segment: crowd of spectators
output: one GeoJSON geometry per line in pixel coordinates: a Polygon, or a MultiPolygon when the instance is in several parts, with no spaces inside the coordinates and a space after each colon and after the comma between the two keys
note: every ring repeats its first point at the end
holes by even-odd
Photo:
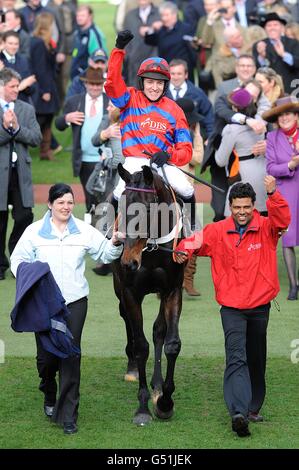
{"type": "MultiPolygon", "coordinates": [[[[231,151],[241,144],[241,157],[251,157],[240,166],[252,168],[252,175],[256,175],[261,167],[264,174],[267,137],[267,132],[273,130],[273,124],[264,121],[261,115],[286,93],[295,95],[299,68],[299,4],[292,0],[178,0],[174,1],[148,0],[122,0],[116,9],[114,24],[115,33],[128,28],[135,36],[127,47],[122,75],[128,86],[137,86],[137,69],[142,61],[151,56],[162,56],[170,65],[171,78],[167,96],[175,101],[183,99],[193,103],[204,145],[201,171],[210,170],[212,182],[226,191],[223,195],[213,191],[211,204],[214,211],[214,222],[226,217],[231,160],[231,151]],[[245,89],[252,98],[248,106],[234,104],[229,95],[237,88],[245,89]]],[[[87,211],[93,207],[92,197],[86,190],[86,184],[98,161],[104,145],[102,139],[94,139],[98,146],[93,145],[91,139],[107,116],[108,100],[104,90],[109,53],[101,24],[95,24],[92,6],[73,0],[0,0],[1,19],[0,28],[1,47],[0,56],[0,71],[6,68],[14,69],[20,75],[18,99],[35,107],[36,118],[41,130],[40,159],[51,161],[62,148],[52,134],[53,121],[59,130],[72,126],[74,140],[72,144],[74,174],[79,177],[85,191],[87,211]]],[[[251,181],[256,191],[259,184],[255,177],[251,181]]],[[[259,208],[265,211],[265,196],[259,208]]],[[[248,170],[240,172],[242,179],[248,170]]]]}

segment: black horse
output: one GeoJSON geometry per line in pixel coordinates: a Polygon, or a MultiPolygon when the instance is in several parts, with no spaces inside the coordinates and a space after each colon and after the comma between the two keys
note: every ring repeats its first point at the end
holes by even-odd
{"type": "Polygon", "coordinates": [[[178,205],[174,200],[173,191],[164,183],[162,178],[145,165],[142,171],[131,174],[120,165],[118,169],[120,176],[127,185],[122,197],[126,200],[119,207],[119,231],[125,231],[124,248],[121,258],[112,264],[115,292],[119,300],[120,314],[126,323],[127,339],[126,353],[128,360],[127,378],[139,378],[139,390],[138,394],[139,406],[132,421],[138,425],[146,425],[152,418],[148,405],[150,396],[146,376],[146,365],[149,354],[149,344],[143,332],[142,303],[145,295],[158,292],[160,299],[160,309],[153,326],[153,337],[155,356],[154,370],[151,381],[155,414],[158,418],[167,419],[172,416],[174,404],[171,396],[175,390],[174,379],[175,364],[181,347],[178,327],[182,305],[182,289],[184,265],[175,263],[172,254],[174,240],[164,242],[165,238],[161,239],[164,221],[169,220],[171,234],[165,239],[176,238],[181,229],[178,216],[178,205]],[[161,368],[161,358],[163,346],[167,361],[166,376],[163,380],[161,368]],[[133,213],[137,203],[145,211],[137,223],[133,213]],[[160,206],[169,208],[166,216],[160,206]],[[136,230],[131,229],[135,219],[136,230]],[[151,234],[156,231],[155,241],[151,234]]]}

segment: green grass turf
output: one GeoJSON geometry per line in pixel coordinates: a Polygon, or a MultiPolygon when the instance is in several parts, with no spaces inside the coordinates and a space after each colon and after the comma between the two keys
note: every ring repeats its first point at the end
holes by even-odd
{"type": "Polygon", "coordinates": [[[179,357],[176,370],[175,413],[172,419],[166,422],[155,420],[146,428],[139,428],[132,424],[132,418],[137,405],[137,384],[123,382],[123,358],[82,358],[82,379],[79,424],[79,434],[72,436],[64,436],[61,429],[47,420],[42,411],[42,394],[37,391],[37,382],[34,360],[30,358],[9,358],[1,369],[1,379],[2,385],[0,389],[1,408],[0,423],[0,440],[2,448],[24,449],[29,448],[90,449],[223,449],[293,449],[299,446],[297,411],[298,409],[298,373],[286,358],[269,358],[267,371],[268,393],[263,410],[267,420],[263,423],[251,425],[252,436],[244,440],[231,433],[229,420],[222,396],[222,385],[223,363],[222,358],[205,357],[198,355],[193,358],[179,357]]]}

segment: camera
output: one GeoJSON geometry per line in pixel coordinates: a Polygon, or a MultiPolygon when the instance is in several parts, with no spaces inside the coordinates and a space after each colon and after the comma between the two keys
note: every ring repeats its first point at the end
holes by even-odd
{"type": "Polygon", "coordinates": [[[218,11],[218,13],[223,14],[225,14],[229,11],[225,8],[219,8],[218,11]]]}

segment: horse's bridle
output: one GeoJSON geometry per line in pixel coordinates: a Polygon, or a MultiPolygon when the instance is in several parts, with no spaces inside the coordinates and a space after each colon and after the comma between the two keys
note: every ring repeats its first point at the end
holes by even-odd
{"type": "Polygon", "coordinates": [[[157,193],[155,188],[140,188],[128,186],[125,186],[126,191],[127,189],[130,190],[138,192],[152,193],[157,194],[157,193]]]}
{"type": "MultiPolygon", "coordinates": [[[[173,244],[173,249],[161,246],[155,242],[154,244],[152,243],[148,243],[148,241],[145,247],[144,247],[142,251],[149,251],[149,252],[158,250],[158,249],[174,254],[176,251],[177,242],[178,234],[178,229],[179,219],[178,214],[177,212],[176,223],[176,233],[173,244]]],[[[155,202],[158,202],[157,193],[156,189],[154,187],[152,188],[139,188],[132,186],[128,186],[126,185],[124,189],[138,192],[151,193],[156,195],[155,200],[155,202]]],[[[177,203],[174,191],[173,190],[169,184],[168,185],[169,189],[176,207],[178,203],[177,203]]],[[[182,252],[177,252],[183,254],[185,254],[182,252]]]]}

